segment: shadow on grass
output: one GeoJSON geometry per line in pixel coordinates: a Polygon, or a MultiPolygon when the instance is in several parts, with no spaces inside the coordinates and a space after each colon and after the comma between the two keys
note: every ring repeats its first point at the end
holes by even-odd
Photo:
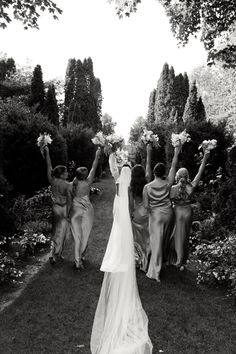
{"type": "MultiPolygon", "coordinates": [[[[71,240],[67,243],[64,262],[53,267],[47,263],[28,285],[19,298],[8,308],[0,314],[0,353],[23,353],[79,353],[90,354],[89,345],[92,325],[103,276],[99,269],[104,253],[112,222],[112,207],[114,195],[114,185],[111,179],[101,181],[97,186],[103,190],[102,195],[94,198],[95,213],[96,217],[87,256],[89,261],[85,271],[78,273],[72,270],[72,262],[73,258],[71,240]]],[[[193,274],[187,271],[181,273],[172,268],[168,268],[163,273],[163,280],[161,284],[148,280],[142,272],[137,273],[138,282],[141,299],[149,318],[149,332],[154,345],[153,354],[157,354],[161,350],[169,354],[236,353],[236,316],[232,304],[215,291],[202,287],[197,286],[193,274]]]]}

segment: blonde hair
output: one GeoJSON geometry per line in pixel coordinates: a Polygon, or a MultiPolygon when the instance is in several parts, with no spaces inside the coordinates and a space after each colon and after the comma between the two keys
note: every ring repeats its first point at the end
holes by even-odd
{"type": "Polygon", "coordinates": [[[189,174],[187,169],[185,168],[181,168],[177,171],[176,176],[176,181],[179,185],[179,193],[178,197],[181,199],[185,199],[189,196],[188,195],[186,187],[189,183],[191,186],[191,182],[189,178],[189,174]]]}

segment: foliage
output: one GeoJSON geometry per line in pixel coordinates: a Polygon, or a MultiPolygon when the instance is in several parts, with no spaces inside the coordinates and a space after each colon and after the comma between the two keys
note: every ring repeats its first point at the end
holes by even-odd
{"type": "Polygon", "coordinates": [[[156,93],[156,89],[153,89],[150,94],[149,99],[149,103],[147,117],[147,125],[149,129],[152,129],[155,123],[155,109],[156,93]]]}
{"type": "Polygon", "coordinates": [[[101,119],[102,123],[102,131],[104,135],[108,135],[116,133],[115,132],[115,126],[118,124],[115,122],[113,122],[112,118],[109,114],[105,113],[102,117],[101,119]]]}
{"type": "Polygon", "coordinates": [[[129,141],[132,143],[138,142],[140,139],[143,132],[143,129],[146,128],[146,120],[141,116],[137,118],[133,124],[130,130],[130,134],[129,141]]]}
{"type": "Polygon", "coordinates": [[[39,114],[32,113],[28,107],[18,99],[16,98],[4,101],[0,101],[0,111],[1,115],[0,122],[0,129],[2,133],[3,153],[3,168],[4,174],[10,184],[14,187],[14,191],[28,194],[48,184],[46,177],[46,164],[36,144],[39,133],[47,132],[53,137],[53,144],[51,150],[52,160],[54,164],[65,164],[67,159],[66,142],[58,132],[54,125],[50,124],[46,118],[39,114]]]}
{"type": "Polygon", "coordinates": [[[11,247],[14,248],[15,257],[26,258],[31,255],[35,254],[36,250],[40,248],[45,247],[49,242],[49,238],[44,235],[43,233],[35,232],[34,231],[30,229],[25,229],[27,230],[24,230],[23,234],[15,236],[12,240],[11,243],[11,247]]]}
{"type": "Polygon", "coordinates": [[[58,128],[59,126],[59,109],[57,103],[55,88],[53,84],[49,86],[47,91],[46,96],[43,113],[47,115],[49,121],[53,124],[58,128]]]}
{"type": "Polygon", "coordinates": [[[33,76],[31,82],[30,104],[32,106],[36,105],[37,106],[36,111],[39,112],[44,108],[45,100],[45,92],[43,78],[42,70],[40,65],[37,65],[34,70],[33,72],[33,76]]]}
{"type": "Polygon", "coordinates": [[[206,117],[205,108],[201,97],[198,98],[198,94],[197,89],[196,82],[194,81],[190,88],[189,95],[189,96],[186,103],[185,108],[183,115],[183,120],[185,124],[186,128],[187,127],[192,124],[190,123],[205,121],[206,117]]]}
{"type": "MultiPolygon", "coordinates": [[[[198,271],[198,282],[204,282],[211,285],[218,286],[223,286],[229,289],[230,293],[236,298],[236,237],[235,233],[230,233],[224,240],[216,239],[211,244],[203,243],[196,248],[195,254],[198,258],[199,262],[198,271]]],[[[226,229],[224,234],[227,234],[226,229]]]]}
{"type": "Polygon", "coordinates": [[[11,257],[4,251],[0,249],[0,284],[4,283],[8,283],[10,282],[14,283],[16,282],[22,277],[23,273],[23,272],[18,269],[17,269],[16,265],[15,260],[11,257]]]}
{"type": "MultiPolygon", "coordinates": [[[[234,39],[235,31],[236,13],[235,0],[221,1],[223,0],[195,0],[191,1],[185,0],[159,0],[165,9],[166,13],[170,20],[171,29],[174,35],[181,44],[183,45],[187,44],[191,36],[195,36],[201,33],[201,40],[208,53],[208,61],[213,64],[217,59],[223,62],[226,67],[230,66],[235,67],[236,63],[235,59],[236,47],[234,39]]],[[[142,2],[140,0],[114,0],[116,4],[116,10],[119,17],[128,16],[137,10],[137,4],[142,2]]]]}
{"type": "Polygon", "coordinates": [[[56,5],[56,3],[50,0],[38,0],[34,2],[26,0],[9,0],[5,1],[1,1],[0,18],[0,28],[6,28],[9,23],[14,19],[22,22],[25,29],[32,28],[38,28],[38,20],[41,14],[39,13],[46,10],[52,15],[54,19],[58,19],[57,15],[63,13],[56,5]]]}
{"type": "Polygon", "coordinates": [[[216,123],[225,120],[227,125],[227,130],[232,131],[230,132],[236,131],[236,122],[235,118],[236,112],[235,87],[236,83],[236,69],[224,69],[218,65],[211,67],[204,65],[202,65],[193,70],[191,75],[191,79],[197,81],[197,86],[199,94],[202,96],[208,119],[216,123]]]}
{"type": "Polygon", "coordinates": [[[85,127],[82,125],[76,125],[71,123],[66,126],[68,127],[62,127],[60,132],[66,141],[67,145],[68,159],[70,161],[74,161],[76,166],[76,167],[81,166],[85,166],[88,168],[90,168],[92,164],[95,150],[95,147],[91,140],[94,136],[94,131],[90,128],[85,127]]]}
{"type": "Polygon", "coordinates": [[[16,69],[16,67],[15,62],[13,58],[2,58],[0,61],[0,81],[3,81],[12,74],[15,73],[16,69]]]}
{"type": "Polygon", "coordinates": [[[65,102],[64,125],[68,123],[82,124],[86,127],[91,128],[96,132],[102,129],[101,118],[101,111],[102,97],[100,80],[95,77],[93,69],[93,63],[91,57],[83,61],[72,59],[69,60],[66,73],[65,86],[65,102]]]}

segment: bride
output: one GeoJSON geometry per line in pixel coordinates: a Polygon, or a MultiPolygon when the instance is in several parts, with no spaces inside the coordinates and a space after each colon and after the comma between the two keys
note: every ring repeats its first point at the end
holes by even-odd
{"type": "Polygon", "coordinates": [[[113,210],[113,224],[108,244],[101,268],[104,273],[104,278],[94,320],[91,338],[91,350],[92,354],[152,354],[152,344],[148,335],[148,320],[141,303],[138,291],[136,277],[133,238],[131,222],[129,211],[128,191],[131,178],[131,170],[129,165],[123,165],[120,175],[116,164],[115,154],[111,154],[109,160],[111,171],[116,182],[117,190],[113,210]]]}

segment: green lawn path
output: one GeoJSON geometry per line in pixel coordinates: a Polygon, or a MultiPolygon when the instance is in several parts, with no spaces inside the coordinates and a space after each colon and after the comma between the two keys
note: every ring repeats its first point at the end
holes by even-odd
{"type": "MultiPolygon", "coordinates": [[[[87,269],[80,274],[72,270],[72,257],[71,241],[67,244],[64,263],[53,267],[47,262],[40,272],[31,281],[18,299],[0,314],[0,354],[13,353],[17,354],[40,353],[73,353],[90,354],[89,346],[92,324],[103,276],[99,269],[106,246],[112,223],[112,207],[115,190],[113,180],[109,178],[102,181],[96,185],[103,190],[99,196],[94,196],[95,220],[87,255],[89,262],[87,269]]],[[[173,269],[164,271],[160,285],[146,278],[143,273],[137,272],[138,284],[143,306],[149,318],[149,333],[154,346],[153,354],[157,354],[160,350],[167,354],[227,354],[236,353],[236,312],[231,302],[218,291],[197,285],[193,274],[188,271],[178,272],[173,269]]]]}

